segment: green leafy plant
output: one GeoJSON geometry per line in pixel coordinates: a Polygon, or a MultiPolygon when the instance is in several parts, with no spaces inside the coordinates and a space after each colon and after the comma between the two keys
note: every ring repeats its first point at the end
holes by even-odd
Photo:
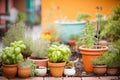
{"type": "Polygon", "coordinates": [[[83,19],[89,18],[91,16],[87,13],[79,13],[77,16],[77,21],[81,21],[83,19]]]}
{"type": "Polygon", "coordinates": [[[31,55],[32,57],[37,58],[46,58],[47,56],[46,57],[47,51],[50,45],[50,41],[46,39],[35,39],[37,40],[33,41],[33,43],[31,47],[31,49],[33,53],[31,55]]]}
{"type": "Polygon", "coordinates": [[[94,25],[88,22],[86,25],[86,27],[84,31],[83,35],[80,36],[78,41],[76,43],[77,46],[79,46],[83,45],[88,48],[93,48],[96,40],[95,37],[95,33],[96,35],[94,25]]]}
{"type": "Polygon", "coordinates": [[[95,65],[105,65],[106,63],[106,62],[103,58],[99,57],[97,57],[93,59],[92,64],[95,65]]]}
{"type": "Polygon", "coordinates": [[[18,15],[18,20],[17,18],[18,23],[20,21],[24,21],[28,18],[27,17],[26,13],[23,12],[19,12],[18,15]]]}
{"type": "Polygon", "coordinates": [[[58,46],[56,45],[51,45],[48,50],[47,53],[47,55],[49,59],[49,61],[55,63],[65,61],[67,62],[68,60],[69,55],[71,55],[71,52],[68,46],[62,44],[58,46]]]}
{"type": "Polygon", "coordinates": [[[25,46],[23,41],[17,41],[10,43],[10,47],[5,47],[2,51],[2,55],[0,56],[1,60],[4,64],[17,64],[18,62],[23,60],[23,57],[21,53],[26,47],[27,46],[25,46]]]}
{"type": "Polygon", "coordinates": [[[108,19],[108,23],[107,24],[104,28],[104,29],[101,33],[101,37],[106,37],[106,39],[112,42],[115,42],[120,39],[119,34],[120,36],[120,22],[119,24],[120,20],[120,13],[119,15],[120,11],[120,4],[118,4],[112,11],[112,13],[108,19]]]}
{"type": "Polygon", "coordinates": [[[32,37],[28,36],[30,37],[26,37],[21,40],[23,40],[25,45],[26,45],[26,49],[23,50],[25,51],[22,51],[23,56],[25,54],[26,55],[30,55],[32,52],[31,47],[33,42],[32,37]]]}
{"type": "Polygon", "coordinates": [[[22,39],[24,37],[26,29],[26,25],[22,22],[20,22],[10,25],[10,27],[7,32],[6,32],[4,37],[2,39],[3,44],[5,47],[10,45],[11,42],[18,41],[22,39]]]}
{"type": "Polygon", "coordinates": [[[20,67],[24,67],[28,66],[32,69],[31,70],[30,76],[35,76],[36,74],[36,70],[35,72],[36,67],[35,63],[31,60],[27,60],[23,61],[21,64],[20,62],[18,66],[20,67]]]}
{"type": "Polygon", "coordinates": [[[69,38],[71,40],[78,40],[80,36],[79,34],[71,34],[69,38]]]}

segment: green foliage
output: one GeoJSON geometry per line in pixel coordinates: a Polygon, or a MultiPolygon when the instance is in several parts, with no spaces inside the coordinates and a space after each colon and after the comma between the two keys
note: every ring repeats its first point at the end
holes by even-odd
{"type": "Polygon", "coordinates": [[[120,4],[118,4],[113,10],[111,15],[108,20],[108,22],[104,29],[101,33],[101,36],[104,37],[105,37],[109,40],[113,42],[116,42],[120,37],[120,4]]]}
{"type": "Polygon", "coordinates": [[[32,37],[28,36],[30,37],[25,37],[21,40],[23,40],[25,45],[26,45],[26,49],[23,49],[25,50],[21,53],[26,54],[31,54],[32,52],[31,47],[33,42],[32,37]]]}
{"type": "Polygon", "coordinates": [[[81,21],[83,19],[89,18],[91,16],[87,13],[79,13],[77,17],[77,21],[81,21]]]}
{"type": "Polygon", "coordinates": [[[92,60],[92,64],[95,65],[105,65],[106,63],[106,61],[100,56],[98,57],[97,57],[92,60]]]}
{"type": "Polygon", "coordinates": [[[17,41],[21,40],[24,36],[26,30],[26,26],[23,22],[20,22],[10,25],[10,27],[7,32],[6,31],[4,38],[3,36],[2,40],[4,46],[9,46],[11,42],[17,41]]]}
{"type": "Polygon", "coordinates": [[[69,38],[69,39],[74,40],[78,40],[80,36],[79,34],[71,34],[69,38]]]}
{"type": "Polygon", "coordinates": [[[46,39],[36,39],[33,43],[31,47],[31,49],[33,53],[31,55],[32,57],[39,58],[46,58],[47,51],[50,45],[50,41],[46,39]]]}
{"type": "Polygon", "coordinates": [[[25,46],[23,41],[17,41],[10,43],[10,47],[5,47],[2,51],[2,55],[0,56],[3,63],[6,64],[17,64],[18,62],[23,60],[23,57],[21,53],[26,47],[27,46],[25,46]]]}
{"type": "Polygon", "coordinates": [[[36,73],[35,72],[36,67],[34,62],[31,60],[27,60],[23,61],[21,64],[20,62],[18,66],[21,67],[25,67],[29,66],[31,69],[30,77],[31,76],[35,76],[36,73]]]}
{"type": "Polygon", "coordinates": [[[84,31],[83,36],[82,34],[79,38],[79,41],[77,41],[76,45],[79,46],[83,45],[88,48],[93,48],[94,45],[96,40],[94,36],[95,36],[95,30],[94,25],[88,22],[86,25],[86,27],[84,31]]]}
{"type": "Polygon", "coordinates": [[[19,12],[18,15],[18,20],[17,18],[18,23],[20,21],[24,21],[28,18],[27,17],[26,13],[23,12],[19,12]]]}
{"type": "Polygon", "coordinates": [[[68,46],[62,44],[58,46],[56,45],[51,45],[48,50],[47,53],[47,55],[49,59],[49,61],[55,63],[65,61],[67,62],[68,60],[69,55],[71,55],[71,51],[68,46]]]}

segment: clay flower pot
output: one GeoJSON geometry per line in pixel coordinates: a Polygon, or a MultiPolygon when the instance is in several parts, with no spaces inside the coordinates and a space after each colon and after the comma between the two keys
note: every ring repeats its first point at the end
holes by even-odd
{"type": "Polygon", "coordinates": [[[42,59],[37,59],[31,58],[32,61],[39,67],[40,66],[47,67],[48,65],[48,58],[42,59]]]}
{"type": "Polygon", "coordinates": [[[68,41],[68,43],[70,46],[71,47],[75,47],[76,40],[72,40],[72,39],[68,41]]]}
{"type": "Polygon", "coordinates": [[[107,65],[94,65],[93,68],[93,72],[98,75],[104,75],[106,73],[107,69],[107,65]]]}
{"type": "Polygon", "coordinates": [[[108,67],[107,70],[107,74],[109,75],[113,75],[117,74],[118,70],[118,68],[116,67],[108,67]]]}
{"type": "Polygon", "coordinates": [[[38,74],[38,76],[45,76],[47,73],[47,69],[48,68],[44,67],[40,66],[42,67],[38,66],[40,67],[36,69],[36,71],[38,74]]]}
{"type": "Polygon", "coordinates": [[[18,67],[18,76],[22,78],[26,78],[30,76],[31,70],[31,68],[27,66],[28,67],[18,67]]]}
{"type": "Polygon", "coordinates": [[[66,65],[66,62],[56,63],[52,63],[48,61],[48,67],[49,65],[51,75],[55,77],[61,77],[63,73],[65,65],[66,65]]]}
{"type": "Polygon", "coordinates": [[[3,71],[3,72],[5,76],[5,77],[10,78],[8,79],[14,78],[17,72],[17,64],[12,65],[8,65],[2,64],[3,68],[2,67],[3,71]]]}
{"type": "Polygon", "coordinates": [[[99,48],[95,49],[96,48],[90,49],[83,46],[80,46],[79,48],[81,55],[82,53],[82,58],[84,66],[84,70],[87,72],[93,72],[92,61],[95,57],[100,56],[100,55],[108,50],[108,47],[106,46],[99,46],[99,48]]]}

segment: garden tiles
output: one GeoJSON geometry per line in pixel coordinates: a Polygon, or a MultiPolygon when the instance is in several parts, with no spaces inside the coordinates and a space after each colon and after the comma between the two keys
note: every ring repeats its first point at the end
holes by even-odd
{"type": "Polygon", "coordinates": [[[8,80],[8,79],[4,77],[0,77],[0,80],[8,80]]]}
{"type": "MultiPolygon", "coordinates": [[[[82,77],[82,79],[80,80],[102,80],[98,77],[82,77]]],[[[106,78],[106,80],[107,80],[107,79],[106,78]]]]}
{"type": "Polygon", "coordinates": [[[21,79],[23,78],[19,78],[9,79],[10,80],[44,80],[43,77],[30,77],[28,78],[23,79],[25,78],[21,79]]]}
{"type": "Polygon", "coordinates": [[[116,80],[120,80],[120,79],[117,78],[119,77],[115,76],[106,76],[104,77],[100,77],[100,80],[116,80]]]}
{"type": "Polygon", "coordinates": [[[64,79],[62,80],[82,80],[81,77],[64,77],[64,79]]]}
{"type": "Polygon", "coordinates": [[[63,77],[44,77],[44,80],[63,80],[63,77]]]}

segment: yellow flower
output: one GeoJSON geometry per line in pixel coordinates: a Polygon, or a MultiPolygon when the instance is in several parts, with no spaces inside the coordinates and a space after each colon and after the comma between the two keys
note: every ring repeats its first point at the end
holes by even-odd
{"type": "Polygon", "coordinates": [[[52,36],[48,34],[44,34],[44,32],[41,37],[42,39],[46,39],[51,40],[52,38],[52,36]]]}

